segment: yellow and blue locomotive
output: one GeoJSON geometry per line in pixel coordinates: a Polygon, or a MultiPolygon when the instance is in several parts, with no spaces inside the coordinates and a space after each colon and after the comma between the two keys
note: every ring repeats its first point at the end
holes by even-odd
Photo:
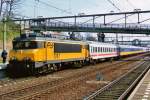
{"type": "Polygon", "coordinates": [[[79,41],[62,40],[49,38],[50,37],[38,36],[30,35],[28,36],[24,34],[20,37],[14,39],[13,42],[13,49],[11,50],[9,54],[9,58],[8,71],[14,75],[20,73],[36,74],[43,73],[51,71],[56,71],[60,69],[63,64],[66,64],[71,63],[69,64],[76,63],[86,63],[84,62],[88,57],[88,47],[87,43],[79,41]]]}

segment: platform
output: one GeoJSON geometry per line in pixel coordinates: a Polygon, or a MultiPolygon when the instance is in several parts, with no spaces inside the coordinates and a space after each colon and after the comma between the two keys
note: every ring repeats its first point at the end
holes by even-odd
{"type": "Polygon", "coordinates": [[[145,75],[141,81],[134,90],[131,94],[129,98],[127,99],[130,100],[150,100],[150,70],[149,70],[146,75],[145,75]]]}
{"type": "Polygon", "coordinates": [[[0,63],[0,70],[6,69],[8,63],[2,64],[4,63],[0,63]]]}

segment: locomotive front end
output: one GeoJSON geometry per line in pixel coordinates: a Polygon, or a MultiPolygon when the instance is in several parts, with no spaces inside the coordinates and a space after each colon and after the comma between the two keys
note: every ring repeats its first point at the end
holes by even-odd
{"type": "Polygon", "coordinates": [[[41,42],[37,41],[25,41],[19,40],[21,41],[13,41],[13,48],[9,53],[9,57],[8,72],[15,76],[18,75],[20,76],[20,74],[24,74],[28,75],[33,73],[34,72],[37,60],[39,60],[40,57],[37,57],[38,53],[39,55],[39,49],[37,49],[41,46],[41,42]]]}

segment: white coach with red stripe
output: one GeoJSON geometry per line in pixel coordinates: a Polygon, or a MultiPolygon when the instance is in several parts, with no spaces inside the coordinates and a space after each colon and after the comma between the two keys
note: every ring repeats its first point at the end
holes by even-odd
{"type": "Polygon", "coordinates": [[[95,59],[99,59],[110,58],[114,58],[118,56],[117,50],[117,46],[115,44],[111,44],[98,42],[89,42],[89,51],[90,55],[89,53],[90,57],[90,58],[95,59]]]}

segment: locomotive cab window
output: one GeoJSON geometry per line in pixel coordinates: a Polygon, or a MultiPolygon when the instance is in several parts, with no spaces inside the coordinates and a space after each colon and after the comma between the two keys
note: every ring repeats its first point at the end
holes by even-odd
{"type": "Polygon", "coordinates": [[[13,44],[13,48],[14,50],[21,49],[33,49],[40,48],[44,48],[44,42],[38,41],[14,41],[13,44]]]}

